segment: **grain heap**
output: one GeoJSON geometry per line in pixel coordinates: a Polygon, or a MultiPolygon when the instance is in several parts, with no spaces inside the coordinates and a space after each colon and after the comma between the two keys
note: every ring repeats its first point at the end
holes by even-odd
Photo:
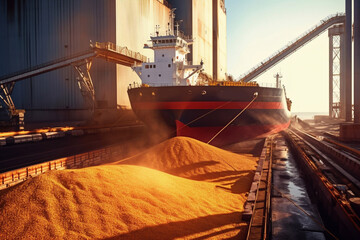
{"type": "MultiPolygon", "coordinates": [[[[250,170],[255,169],[254,164],[255,166],[254,158],[248,154],[241,155],[232,153],[191,138],[185,137],[175,137],[157,145],[151,148],[146,151],[132,157],[115,162],[112,164],[133,164],[147,167],[169,173],[178,176],[196,180],[215,181],[219,181],[223,176],[225,177],[231,175],[248,175],[250,170]]],[[[243,179],[245,181],[252,181],[252,174],[249,178],[243,179]]]]}
{"type": "Polygon", "coordinates": [[[242,237],[246,234],[246,224],[240,222],[245,195],[250,186],[251,171],[255,169],[255,158],[243,157],[188,138],[174,138],[132,158],[113,164],[74,170],[54,171],[39,176],[0,193],[0,239],[48,239],[63,238],[72,239],[85,238],[136,239],[215,238],[242,237]],[[236,185],[243,186],[234,195],[236,185]],[[191,179],[199,179],[207,181],[195,181],[191,179]],[[229,166],[226,162],[230,163],[236,170],[229,166]],[[144,165],[139,166],[129,164],[144,165]]]}

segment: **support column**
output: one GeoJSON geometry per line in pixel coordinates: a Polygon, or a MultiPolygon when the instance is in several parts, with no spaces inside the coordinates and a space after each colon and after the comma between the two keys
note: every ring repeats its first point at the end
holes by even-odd
{"type": "Polygon", "coordinates": [[[80,78],[78,78],[78,83],[79,89],[80,89],[86,103],[90,109],[94,112],[95,108],[95,92],[93,84],[90,73],[90,71],[92,64],[92,59],[87,59],[85,64],[81,65],[74,65],[74,67],[78,72],[80,76],[80,78]],[[83,71],[82,67],[85,67],[85,71],[83,71]]]}
{"type": "Polygon", "coordinates": [[[329,32],[329,117],[332,118],[333,116],[333,35],[330,34],[330,29],[329,32]]]}
{"type": "Polygon", "coordinates": [[[344,72],[344,25],[342,24],[340,25],[336,25],[328,30],[329,42],[329,116],[332,118],[345,118],[345,95],[344,72]]]}
{"type": "Polygon", "coordinates": [[[352,29],[352,0],[346,0],[346,13],[345,32],[346,36],[345,37],[345,46],[346,50],[345,54],[346,60],[345,62],[346,66],[346,99],[345,97],[346,103],[346,121],[352,121],[352,67],[352,40],[351,35],[352,29]]]}
{"type": "Polygon", "coordinates": [[[15,105],[12,99],[11,95],[14,88],[15,82],[11,82],[11,83],[4,84],[0,84],[0,104],[4,106],[6,109],[8,113],[10,122],[9,120],[7,127],[14,127],[18,130],[24,130],[24,118],[25,110],[23,109],[16,109],[15,105]]]}
{"type": "Polygon", "coordinates": [[[16,109],[11,96],[15,83],[16,82],[11,82],[13,83],[5,84],[1,84],[0,87],[0,98],[4,104],[2,105],[7,108],[8,109],[6,109],[10,117],[11,117],[16,114],[16,109]]]}
{"type": "Polygon", "coordinates": [[[218,19],[218,0],[214,0],[212,1],[213,15],[213,25],[212,23],[213,31],[213,80],[218,80],[218,47],[219,33],[218,26],[219,28],[218,19]]]}
{"type": "Polygon", "coordinates": [[[359,0],[355,0],[354,3],[354,123],[360,123],[360,4],[359,0]]]}
{"type": "Polygon", "coordinates": [[[345,63],[346,59],[345,52],[345,32],[344,25],[341,25],[340,44],[340,91],[340,117],[341,119],[345,119],[346,117],[346,103],[345,105],[346,99],[346,80],[345,67],[346,67],[345,63]]]}

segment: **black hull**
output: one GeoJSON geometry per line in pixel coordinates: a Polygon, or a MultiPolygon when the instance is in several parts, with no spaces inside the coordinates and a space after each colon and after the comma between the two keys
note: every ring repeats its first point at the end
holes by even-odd
{"type": "Polygon", "coordinates": [[[286,129],[289,124],[290,114],[286,106],[286,100],[282,89],[272,88],[241,86],[177,86],[175,87],[145,87],[129,89],[128,93],[132,108],[138,118],[146,124],[155,129],[159,129],[164,128],[179,135],[192,137],[200,140],[206,142],[210,139],[233,119],[235,120],[215,138],[212,144],[219,145],[263,136],[286,129]],[[235,118],[243,109],[241,115],[235,118]],[[250,105],[249,103],[255,98],[255,99],[250,105]]]}

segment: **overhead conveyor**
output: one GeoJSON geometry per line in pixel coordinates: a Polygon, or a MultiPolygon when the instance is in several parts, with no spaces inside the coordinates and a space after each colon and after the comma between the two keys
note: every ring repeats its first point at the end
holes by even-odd
{"type": "Polygon", "coordinates": [[[286,46],[279,50],[256,66],[251,69],[246,73],[241,76],[240,77],[239,81],[247,82],[252,80],[260,75],[279,62],[284,59],[315,38],[323,32],[333,25],[338,24],[345,23],[345,14],[341,13],[337,13],[339,14],[331,15],[324,19],[318,24],[303,34],[298,37],[298,38],[291,42],[286,46]]]}
{"type": "Polygon", "coordinates": [[[7,108],[8,112],[11,117],[19,115],[12,100],[11,95],[15,82],[58,69],[68,66],[73,66],[77,71],[80,77],[78,84],[82,94],[91,109],[94,109],[95,96],[95,92],[91,78],[90,71],[92,64],[92,60],[95,58],[101,58],[107,61],[126,66],[132,66],[146,61],[147,57],[137,52],[132,51],[124,47],[118,46],[110,42],[102,43],[97,42],[95,43],[90,42],[90,46],[89,50],[67,57],[59,59],[32,67],[28,69],[5,76],[0,77],[0,99],[7,108]]]}

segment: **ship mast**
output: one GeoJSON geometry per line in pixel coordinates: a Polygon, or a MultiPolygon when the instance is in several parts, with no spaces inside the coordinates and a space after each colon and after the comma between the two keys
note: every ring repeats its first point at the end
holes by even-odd
{"type": "Polygon", "coordinates": [[[282,76],[280,72],[280,74],[278,73],[273,76],[276,78],[276,88],[281,88],[281,80],[282,76]]]}

